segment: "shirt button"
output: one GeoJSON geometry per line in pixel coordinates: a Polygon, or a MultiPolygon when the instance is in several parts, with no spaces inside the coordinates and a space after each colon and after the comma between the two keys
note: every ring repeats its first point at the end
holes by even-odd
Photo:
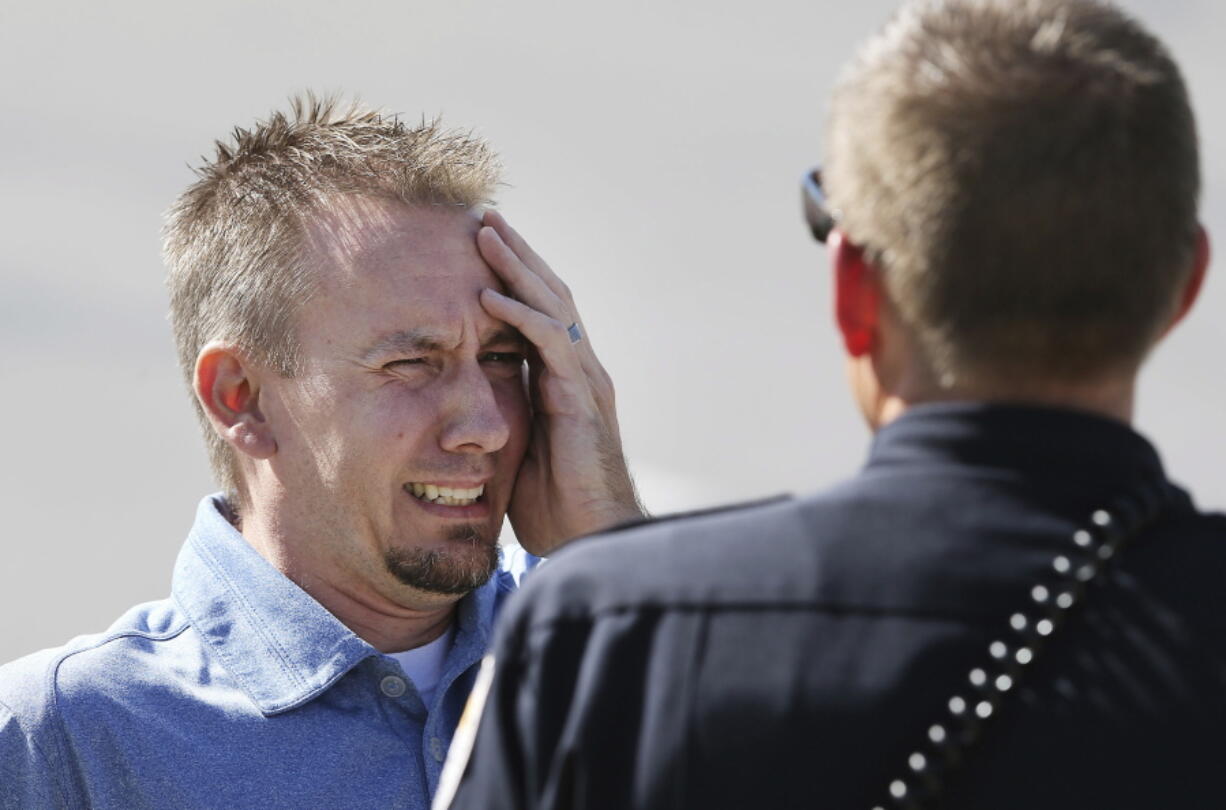
{"type": "Polygon", "coordinates": [[[403,678],[393,675],[389,675],[380,680],[380,690],[387,696],[393,698],[397,698],[403,695],[406,690],[406,684],[403,678]]]}
{"type": "Polygon", "coordinates": [[[432,755],[438,762],[442,762],[445,757],[445,753],[442,742],[438,737],[431,737],[429,745],[430,751],[432,755]]]}

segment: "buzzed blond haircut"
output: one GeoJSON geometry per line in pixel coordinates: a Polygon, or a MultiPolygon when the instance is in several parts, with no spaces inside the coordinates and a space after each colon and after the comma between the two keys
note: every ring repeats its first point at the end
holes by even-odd
{"type": "Polygon", "coordinates": [[[1194,121],[1180,71],[1160,43],[1120,9],[1096,0],[946,0],[908,3],[859,53],[837,85],[829,121],[823,178],[840,227],[884,274],[887,293],[912,333],[935,379],[948,388],[967,385],[1009,388],[1020,381],[1077,382],[1135,370],[1171,316],[1194,259],[1200,169],[1194,121]]]}
{"type": "MultiPolygon", "coordinates": [[[[249,129],[236,128],[228,142],[217,141],[215,156],[197,169],[198,179],[174,202],[165,219],[163,255],[168,269],[172,324],[181,366],[191,389],[197,356],[204,344],[217,339],[235,344],[248,359],[268,365],[286,377],[298,374],[300,361],[295,329],[297,309],[313,294],[316,281],[304,249],[305,224],[336,195],[360,195],[399,200],[407,204],[442,204],[472,208],[488,202],[501,174],[497,158],[484,142],[468,133],[445,131],[434,121],[410,127],[398,119],[359,105],[308,94],[291,99],[290,113],[275,112],[249,129]]],[[[243,494],[232,449],[212,428],[199,402],[193,396],[214,474],[237,508],[243,494]]]]}

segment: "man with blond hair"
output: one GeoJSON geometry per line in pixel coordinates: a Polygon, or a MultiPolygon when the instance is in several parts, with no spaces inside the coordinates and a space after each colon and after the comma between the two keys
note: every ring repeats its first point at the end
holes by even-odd
{"type": "Polygon", "coordinates": [[[1208,265],[1208,240],[1197,219],[1199,169],[1193,117],[1178,69],[1161,44],[1119,9],[1096,0],[937,0],[909,4],[863,48],[834,91],[823,169],[805,175],[808,224],[827,245],[851,389],[875,436],[865,469],[843,485],[818,495],[655,524],[568,546],[518,595],[500,627],[481,723],[465,770],[467,723],[457,737],[438,805],[462,772],[455,808],[973,808],[1221,808],[1220,769],[1226,750],[1226,516],[1203,514],[1166,476],[1154,448],[1130,427],[1137,373],[1148,352],[1191,308],[1208,265]]]}
{"type": "Polygon", "coordinates": [[[499,176],[495,157],[481,141],[428,124],[415,127],[369,110],[306,98],[224,144],[170,211],[164,235],[175,338],[223,494],[203,499],[176,566],[169,599],[134,607],[107,630],[0,668],[0,808],[426,808],[498,609],[516,584],[499,566],[498,534],[507,513],[525,549],[542,555],[565,540],[641,515],[621,452],[610,381],[591,349],[568,289],[500,215],[485,207],[499,176]]]}

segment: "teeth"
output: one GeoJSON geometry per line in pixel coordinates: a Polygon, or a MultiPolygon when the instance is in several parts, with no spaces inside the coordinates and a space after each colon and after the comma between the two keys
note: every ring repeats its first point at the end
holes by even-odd
{"type": "Polygon", "coordinates": [[[469,489],[440,486],[424,483],[413,482],[406,487],[418,498],[443,505],[456,506],[470,505],[482,496],[484,491],[484,485],[469,489]]]}

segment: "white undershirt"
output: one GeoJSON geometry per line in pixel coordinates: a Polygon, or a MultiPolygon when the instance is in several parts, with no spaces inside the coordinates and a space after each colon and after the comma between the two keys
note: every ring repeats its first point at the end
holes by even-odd
{"type": "Polygon", "coordinates": [[[388,654],[398,661],[405,673],[415,686],[428,711],[432,706],[439,681],[443,674],[444,665],[454,637],[455,627],[453,622],[444,633],[436,639],[422,646],[402,652],[388,654]]]}

